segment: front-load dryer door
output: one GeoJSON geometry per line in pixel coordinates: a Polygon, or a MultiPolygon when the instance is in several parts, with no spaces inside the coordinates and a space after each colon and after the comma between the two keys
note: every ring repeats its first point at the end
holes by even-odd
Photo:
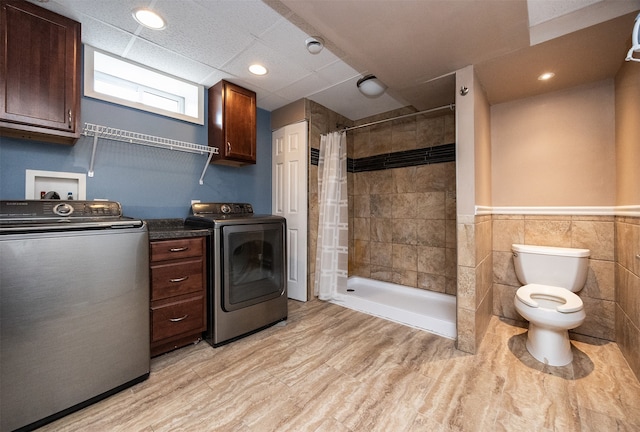
{"type": "Polygon", "coordinates": [[[286,295],[285,266],[284,223],[230,225],[222,227],[222,305],[224,310],[228,312],[240,309],[275,298],[286,295]]]}

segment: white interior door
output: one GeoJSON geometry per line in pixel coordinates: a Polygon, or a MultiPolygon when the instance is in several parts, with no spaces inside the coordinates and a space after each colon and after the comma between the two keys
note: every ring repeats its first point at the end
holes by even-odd
{"type": "Polygon", "coordinates": [[[307,121],[297,123],[286,126],[273,132],[272,137],[272,213],[287,218],[287,273],[288,297],[300,301],[307,301],[307,229],[308,197],[307,184],[308,172],[307,168],[308,150],[308,126],[307,121]]]}

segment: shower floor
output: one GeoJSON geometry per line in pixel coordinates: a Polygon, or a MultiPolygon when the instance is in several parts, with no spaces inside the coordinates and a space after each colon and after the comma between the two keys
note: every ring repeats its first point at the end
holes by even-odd
{"type": "Polygon", "coordinates": [[[456,339],[456,301],[455,296],[359,277],[349,277],[346,290],[339,291],[332,303],[402,324],[423,330],[451,339],[456,339]]]}

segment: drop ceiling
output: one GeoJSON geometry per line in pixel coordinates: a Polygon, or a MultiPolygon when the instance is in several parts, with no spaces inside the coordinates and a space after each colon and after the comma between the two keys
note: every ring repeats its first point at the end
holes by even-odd
{"type": "Polygon", "coordinates": [[[82,22],[82,43],[208,87],[224,79],[256,91],[258,107],[271,111],[303,98],[311,99],[353,120],[411,105],[419,111],[453,102],[455,95],[455,70],[473,64],[491,104],[498,103],[613,77],[623,61],[630,44],[634,19],[640,9],[640,0],[456,0],[107,0],[29,0],[34,3],[82,22]],[[140,26],[132,17],[132,9],[148,6],[164,17],[167,23],[165,30],[153,31],[140,26]],[[356,81],[368,72],[374,74],[390,87],[380,98],[369,99],[357,92],[356,81]],[[304,42],[310,36],[321,36],[325,41],[325,49],[315,55],[308,52],[304,42]],[[253,76],[248,70],[249,64],[262,63],[270,71],[264,77],[253,76]],[[542,84],[535,78],[547,68],[556,71],[556,79],[542,84]]]}

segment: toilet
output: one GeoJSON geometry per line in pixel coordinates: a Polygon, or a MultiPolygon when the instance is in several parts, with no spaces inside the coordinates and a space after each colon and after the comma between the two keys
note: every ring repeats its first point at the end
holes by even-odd
{"type": "Polygon", "coordinates": [[[513,244],[512,248],[515,270],[518,280],[524,285],[517,290],[514,300],[515,307],[519,314],[529,322],[529,326],[526,347],[530,354],[540,362],[553,366],[563,366],[572,362],[573,356],[569,340],[568,331],[582,325],[586,316],[582,300],[576,293],[584,287],[587,276],[590,250],[582,249],[513,244]]]}

